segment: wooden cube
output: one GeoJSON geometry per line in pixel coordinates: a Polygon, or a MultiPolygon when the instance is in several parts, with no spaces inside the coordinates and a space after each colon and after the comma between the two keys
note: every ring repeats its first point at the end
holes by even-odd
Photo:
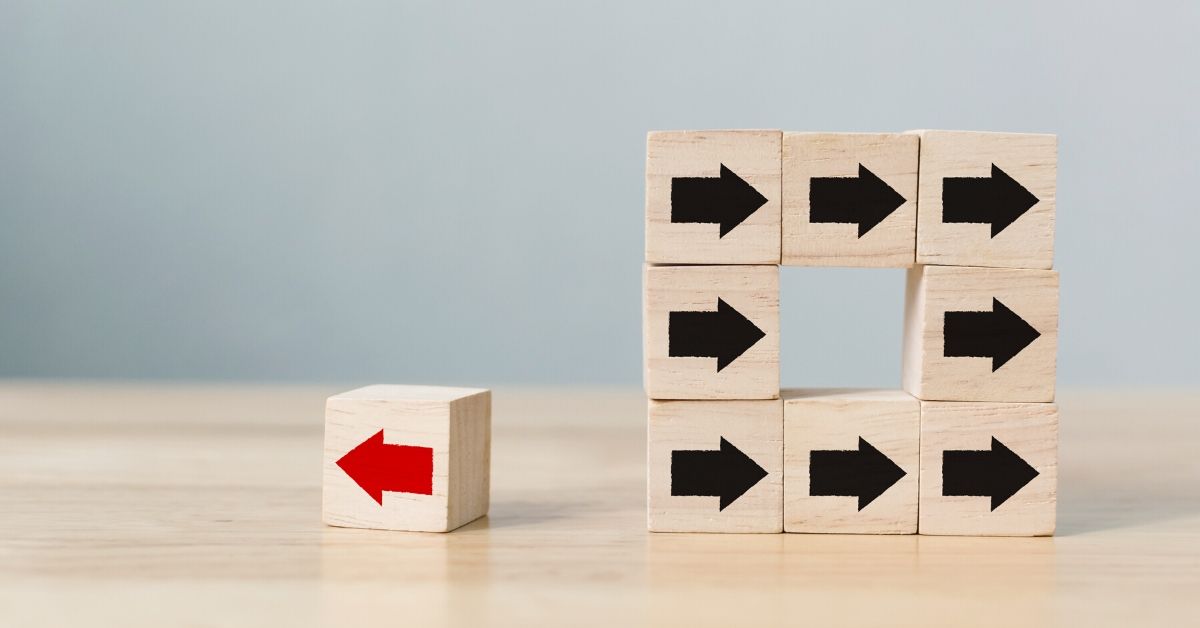
{"type": "Polygon", "coordinates": [[[425,386],[373,385],[329,397],[326,407],[323,484],[323,519],[329,526],[439,532],[450,531],[487,514],[489,503],[491,396],[489,390],[425,386]]]}
{"type": "Polygon", "coordinates": [[[774,399],[779,395],[779,285],[777,266],[647,266],[645,270],[644,319],[645,388],[649,397],[656,399],[774,399]]]}
{"type": "Polygon", "coordinates": [[[655,532],[750,532],[779,533],[782,529],[783,467],[782,409],[780,400],[724,401],[662,401],[650,400],[648,412],[648,529],[655,532]]]}
{"type": "Polygon", "coordinates": [[[1053,534],[1056,520],[1058,415],[1053,403],[922,402],[919,533],[929,535],[968,535],[1041,536],[1053,534]]]}
{"type": "Polygon", "coordinates": [[[778,264],[780,257],[780,159],[782,135],[780,131],[741,130],[737,131],[685,131],[653,132],[648,135],[646,171],[646,261],[652,263],[778,264]]]}
{"type": "Polygon", "coordinates": [[[784,418],[784,528],[785,532],[880,534],[913,534],[917,532],[918,483],[920,464],[920,401],[899,390],[835,389],[827,390],[783,390],[784,418]]]}
{"type": "Polygon", "coordinates": [[[1056,192],[1057,140],[1056,135],[947,131],[920,131],[920,163],[916,260],[918,264],[1045,269],[1052,269],[1056,192]]]}
{"type": "Polygon", "coordinates": [[[907,134],[785,133],[783,137],[782,264],[803,266],[910,267],[914,264],[916,244],[918,161],[919,136],[907,134]]]}
{"type": "Polygon", "coordinates": [[[1054,401],[1058,316],[1058,275],[1056,271],[959,267],[916,266],[908,272],[903,359],[903,388],[921,400],[1047,402],[1054,401]]]}

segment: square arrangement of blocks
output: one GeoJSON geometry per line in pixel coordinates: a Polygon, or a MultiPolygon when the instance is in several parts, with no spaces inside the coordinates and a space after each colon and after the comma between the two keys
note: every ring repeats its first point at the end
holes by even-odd
{"type": "Polygon", "coordinates": [[[657,532],[758,532],[1038,536],[1054,534],[1056,508],[1058,412],[1054,402],[1058,316],[1058,277],[1053,267],[1057,141],[1054,135],[957,131],[886,133],[787,133],[769,130],[651,132],[647,141],[644,300],[644,382],[648,398],[648,528],[657,532]],[[908,268],[900,390],[780,390],[779,265],[908,268]]]}
{"type": "Polygon", "coordinates": [[[343,527],[435,532],[447,532],[488,514],[490,488],[491,395],[489,390],[427,386],[373,385],[330,397],[326,404],[323,478],[323,519],[326,524],[343,527]]]}

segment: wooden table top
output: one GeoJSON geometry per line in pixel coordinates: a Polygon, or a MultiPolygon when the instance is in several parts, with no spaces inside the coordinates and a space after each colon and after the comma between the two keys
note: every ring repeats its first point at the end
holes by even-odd
{"type": "Polygon", "coordinates": [[[639,390],[496,390],[494,397],[493,486],[491,516],[447,535],[326,528],[319,519],[323,397],[351,386],[313,388],[17,382],[0,382],[0,625],[273,625],[390,626],[473,625],[879,625],[1125,625],[1200,624],[1200,394],[1193,392],[1066,392],[1061,395],[1059,536],[1051,538],[967,538],[904,536],[650,534],[645,531],[645,402],[639,390]]]}

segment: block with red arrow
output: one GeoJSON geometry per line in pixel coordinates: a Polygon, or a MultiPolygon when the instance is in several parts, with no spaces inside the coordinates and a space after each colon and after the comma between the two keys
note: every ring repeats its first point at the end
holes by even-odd
{"type": "Polygon", "coordinates": [[[324,522],[333,526],[422,531],[450,531],[486,514],[489,502],[490,432],[490,391],[478,389],[420,386],[375,385],[329,397],[326,408],[323,497],[324,522]]]}

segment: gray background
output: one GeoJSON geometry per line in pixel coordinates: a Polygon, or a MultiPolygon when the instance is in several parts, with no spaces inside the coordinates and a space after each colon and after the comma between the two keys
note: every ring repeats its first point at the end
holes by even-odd
{"type": "MultiPolygon", "coordinates": [[[[639,381],[644,138],[649,129],[752,127],[857,131],[945,128],[1055,132],[1061,136],[1056,267],[1062,272],[1060,384],[1078,386],[1200,384],[1196,240],[1200,225],[1197,184],[1200,3],[1026,3],[557,2],[529,3],[214,1],[56,2],[0,1],[0,376],[633,385],[639,381]]],[[[903,270],[783,270],[783,379],[787,385],[897,385],[903,270]]]]}

